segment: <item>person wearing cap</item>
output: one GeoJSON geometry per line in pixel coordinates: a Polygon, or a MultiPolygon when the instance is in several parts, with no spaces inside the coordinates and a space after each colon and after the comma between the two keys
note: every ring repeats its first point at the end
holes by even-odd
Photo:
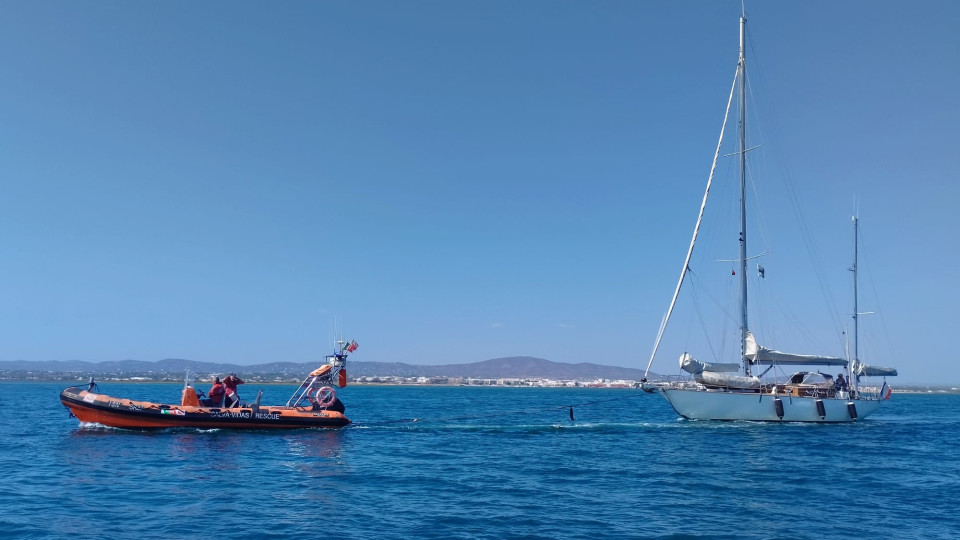
{"type": "Polygon", "coordinates": [[[226,377],[223,382],[225,389],[225,406],[228,408],[238,406],[240,400],[237,391],[237,386],[240,384],[245,384],[243,380],[239,379],[236,375],[232,373],[226,377]]]}

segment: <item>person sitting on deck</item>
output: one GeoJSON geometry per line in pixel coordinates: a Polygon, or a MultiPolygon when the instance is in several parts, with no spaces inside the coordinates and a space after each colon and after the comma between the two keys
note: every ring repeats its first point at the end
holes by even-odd
{"type": "Polygon", "coordinates": [[[845,391],[848,389],[848,385],[842,374],[838,374],[835,384],[836,390],[841,391],[845,391]]]}
{"type": "Polygon", "coordinates": [[[228,408],[239,406],[239,397],[237,393],[237,386],[240,384],[244,384],[244,381],[235,376],[235,374],[230,374],[223,381],[225,388],[225,406],[228,408]]]}
{"type": "Polygon", "coordinates": [[[218,407],[222,406],[225,392],[224,386],[219,377],[215,377],[214,383],[208,393],[208,397],[200,402],[205,406],[218,407]]]}

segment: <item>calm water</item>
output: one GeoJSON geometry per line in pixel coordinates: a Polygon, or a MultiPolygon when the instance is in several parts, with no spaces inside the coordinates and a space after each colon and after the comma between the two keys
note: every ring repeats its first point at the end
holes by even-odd
{"type": "MultiPolygon", "coordinates": [[[[960,396],[898,395],[867,420],[851,425],[785,425],[678,421],[662,397],[632,390],[427,387],[349,387],[340,392],[354,425],[339,431],[240,432],[194,431],[148,433],[81,429],[58,402],[59,383],[0,383],[0,535],[5,538],[192,538],[222,535],[227,538],[588,538],[773,538],[960,537],[960,518],[955,514],[960,495],[960,396]],[[570,423],[568,405],[573,403],[576,422],[570,423]]],[[[101,392],[137,399],[171,401],[179,398],[179,386],[156,384],[101,384],[101,392]]],[[[294,387],[265,386],[264,404],[285,403],[294,387]]],[[[250,399],[257,388],[248,384],[240,394],[250,399]]]]}

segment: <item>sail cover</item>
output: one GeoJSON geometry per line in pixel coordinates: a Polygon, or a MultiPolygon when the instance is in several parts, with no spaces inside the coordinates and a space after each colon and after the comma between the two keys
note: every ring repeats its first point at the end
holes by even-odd
{"type": "Polygon", "coordinates": [[[731,375],[724,373],[718,373],[710,371],[704,371],[695,375],[695,380],[707,386],[722,387],[741,389],[759,389],[762,385],[758,377],[754,376],[749,376],[731,375]]]}
{"type": "Polygon", "coordinates": [[[846,360],[842,358],[836,357],[813,355],[802,355],[789,353],[768,349],[758,345],[752,333],[748,331],[746,341],[746,348],[745,355],[752,364],[808,365],[841,366],[846,365],[846,360]]]}
{"type": "Polygon", "coordinates": [[[685,371],[692,374],[700,373],[704,371],[721,372],[737,372],[740,367],[740,363],[712,363],[700,361],[695,359],[688,353],[683,353],[679,358],[680,367],[685,371]]]}
{"type": "Polygon", "coordinates": [[[860,363],[856,366],[855,373],[858,376],[897,376],[898,374],[897,369],[887,367],[871,366],[860,363]]]}

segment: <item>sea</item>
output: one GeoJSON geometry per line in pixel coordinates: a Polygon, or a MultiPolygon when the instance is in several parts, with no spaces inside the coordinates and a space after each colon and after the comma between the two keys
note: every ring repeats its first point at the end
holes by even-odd
{"type": "MultiPolygon", "coordinates": [[[[679,419],[662,397],[633,389],[406,386],[350,386],[338,391],[354,424],[342,429],[239,432],[224,430],[174,430],[147,432],[82,427],[59,402],[60,383],[4,382],[0,388],[0,538],[276,539],[403,539],[412,538],[461,539],[745,538],[768,539],[843,538],[959,538],[960,530],[960,395],[895,393],[875,414],[857,423],[831,425],[688,421],[679,419]]],[[[140,400],[176,402],[181,385],[103,383],[101,393],[140,400]]],[[[284,404],[295,386],[264,385],[262,404],[284,404]]],[[[240,396],[250,400],[260,387],[243,385],[240,396]]]]}

